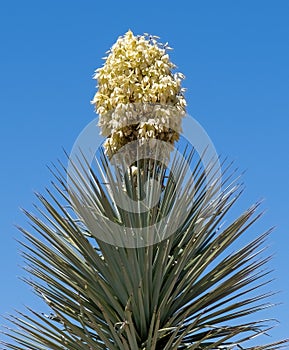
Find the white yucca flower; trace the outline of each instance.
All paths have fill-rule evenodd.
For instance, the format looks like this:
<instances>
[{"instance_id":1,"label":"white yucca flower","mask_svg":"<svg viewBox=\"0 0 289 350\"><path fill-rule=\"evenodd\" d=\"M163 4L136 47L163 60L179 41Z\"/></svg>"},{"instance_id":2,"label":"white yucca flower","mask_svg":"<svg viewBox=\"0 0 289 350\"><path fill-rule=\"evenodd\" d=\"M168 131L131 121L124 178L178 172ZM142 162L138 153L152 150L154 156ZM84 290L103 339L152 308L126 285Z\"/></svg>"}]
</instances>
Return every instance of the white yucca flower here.
<instances>
[{"instance_id":1,"label":"white yucca flower","mask_svg":"<svg viewBox=\"0 0 289 350\"><path fill-rule=\"evenodd\" d=\"M181 121L186 112L186 102L183 94L184 90L180 85L185 76L180 73L173 73L175 66L170 60L167 51L171 48L158 42L156 37L148 35L136 36L129 30L125 35L119 38L109 51L104 66L96 70L95 78L98 83L98 89L92 101L99 116L99 123L102 135L107 137L105 144L106 151L110 155L114 154L124 145L134 140L141 139L159 139L166 142L173 143L177 140L181 131Z\"/></svg>"}]
</instances>

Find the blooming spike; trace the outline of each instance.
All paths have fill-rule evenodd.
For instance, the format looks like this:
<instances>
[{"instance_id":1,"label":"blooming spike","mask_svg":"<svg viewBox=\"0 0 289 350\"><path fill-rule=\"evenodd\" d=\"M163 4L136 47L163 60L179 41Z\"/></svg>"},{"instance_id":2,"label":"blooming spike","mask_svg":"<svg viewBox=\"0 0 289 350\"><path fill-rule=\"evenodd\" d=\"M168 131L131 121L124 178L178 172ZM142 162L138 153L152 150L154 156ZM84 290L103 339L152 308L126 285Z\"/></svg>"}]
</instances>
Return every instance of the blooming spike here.
<instances>
[{"instance_id":1,"label":"blooming spike","mask_svg":"<svg viewBox=\"0 0 289 350\"><path fill-rule=\"evenodd\" d=\"M102 135L108 137L105 144L106 151L111 154L115 153L124 145L132 140L154 138L173 143L177 140L181 131L181 119L185 114L186 101L183 95L184 89L180 87L185 75L178 73L172 73L175 66L170 60L167 50L168 46L158 42L158 37L146 34L141 36L135 36L130 29L125 35L120 37L109 51L103 67L97 69L94 77L98 83L98 89L92 101L99 116L99 124Z\"/></svg>"}]
</instances>

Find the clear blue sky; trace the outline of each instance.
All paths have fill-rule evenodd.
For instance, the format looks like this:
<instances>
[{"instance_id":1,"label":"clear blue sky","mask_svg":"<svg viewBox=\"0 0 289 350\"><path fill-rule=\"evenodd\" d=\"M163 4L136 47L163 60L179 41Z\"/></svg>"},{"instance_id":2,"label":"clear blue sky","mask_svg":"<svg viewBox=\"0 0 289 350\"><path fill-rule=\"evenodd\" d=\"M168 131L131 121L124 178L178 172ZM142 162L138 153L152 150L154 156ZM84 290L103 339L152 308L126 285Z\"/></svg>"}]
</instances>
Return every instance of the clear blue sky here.
<instances>
[{"instance_id":1,"label":"clear blue sky","mask_svg":"<svg viewBox=\"0 0 289 350\"><path fill-rule=\"evenodd\" d=\"M268 209L267 213L251 232L252 237L271 226L277 226L269 242L275 256L269 266L275 270L272 288L283 291L273 301L282 301L283 305L264 313L265 317L278 317L282 324L272 332L272 341L279 338L289 337L289 282L288 276L289 256L289 30L289 0L200 1L138 1L46 0L1 0L0 5L0 145L1 149L0 196L0 314L12 312L14 308L23 309L23 304L31 306L41 311L42 305L27 286L16 277L24 274L21 268L23 264L15 238L21 238L13 224L26 225L26 220L20 212L19 207L31 209L34 201L33 191L43 191L52 178L45 166L63 156L62 147L69 151L77 135L95 116L90 102L95 92L95 83L92 79L93 71L102 64L101 58L118 37L130 29L137 34L146 32L160 36L163 42L168 41L173 48L172 59L186 76L184 84L187 88L188 112L200 122L209 134L218 152L232 160L242 170L247 169L244 179L246 191L234 210L238 213L260 198L266 198L262 209Z\"/></svg>"}]
</instances>

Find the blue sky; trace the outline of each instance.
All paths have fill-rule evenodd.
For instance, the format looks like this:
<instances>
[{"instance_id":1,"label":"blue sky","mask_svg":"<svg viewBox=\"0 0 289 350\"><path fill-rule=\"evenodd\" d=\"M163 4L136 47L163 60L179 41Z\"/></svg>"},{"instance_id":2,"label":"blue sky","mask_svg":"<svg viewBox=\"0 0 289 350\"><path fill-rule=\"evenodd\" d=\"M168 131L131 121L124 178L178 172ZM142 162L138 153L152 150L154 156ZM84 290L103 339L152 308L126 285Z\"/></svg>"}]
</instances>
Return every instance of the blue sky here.
<instances>
[{"instance_id":1,"label":"blue sky","mask_svg":"<svg viewBox=\"0 0 289 350\"><path fill-rule=\"evenodd\" d=\"M262 0L226 1L138 1L46 0L2 0L0 6L0 111L1 124L0 232L0 274L1 278L0 299L0 315L28 305L40 310L42 306L30 289L16 277L23 275L19 246L15 239L22 239L13 224L26 225L26 220L18 208L32 209L32 204L35 200L33 190L42 192L52 178L45 165L63 158L62 146L69 152L79 132L96 116L90 103L95 91L95 83L92 79L93 71L102 64L101 58L118 37L130 29L136 34L149 33L160 36L162 42L168 42L174 49L171 56L178 69L186 75L184 85L187 89L188 113L197 119L207 131L219 153L235 161L235 165L246 172L244 176L246 190L233 212L239 213L252 203L261 198L266 199L262 207L268 211L249 233L253 236L272 226L276 228L269 241L270 251L274 253L274 258L270 263L275 279L271 288L282 292L272 299L284 304L264 313L265 317L277 317L281 322L280 326L271 332L272 340L288 337L289 313L288 249L289 245L289 68L289 2L285 0L271 1Z\"/></svg>"}]
</instances>

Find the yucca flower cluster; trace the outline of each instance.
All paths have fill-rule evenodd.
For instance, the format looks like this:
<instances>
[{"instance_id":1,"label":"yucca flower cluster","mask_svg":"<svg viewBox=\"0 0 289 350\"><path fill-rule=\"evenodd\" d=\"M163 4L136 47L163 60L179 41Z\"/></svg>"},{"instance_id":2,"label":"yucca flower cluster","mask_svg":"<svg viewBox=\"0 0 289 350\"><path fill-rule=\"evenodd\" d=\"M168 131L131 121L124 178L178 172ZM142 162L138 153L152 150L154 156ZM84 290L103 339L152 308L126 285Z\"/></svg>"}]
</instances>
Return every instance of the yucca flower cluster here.
<instances>
[{"instance_id":1,"label":"yucca flower cluster","mask_svg":"<svg viewBox=\"0 0 289 350\"><path fill-rule=\"evenodd\" d=\"M179 137L181 130L181 120L186 112L186 103L181 85L184 75L180 73L172 73L176 66L171 62L167 52L171 48L166 44L162 44L157 41L158 37L145 34L140 36L136 36L130 30L123 36L119 37L117 41L108 52L104 66L98 69L94 77L98 83L98 89L92 101L99 116L99 124L102 135L107 137L104 147L110 157L123 146L132 141L142 139L158 139L173 144Z\"/></svg>"}]
</instances>

